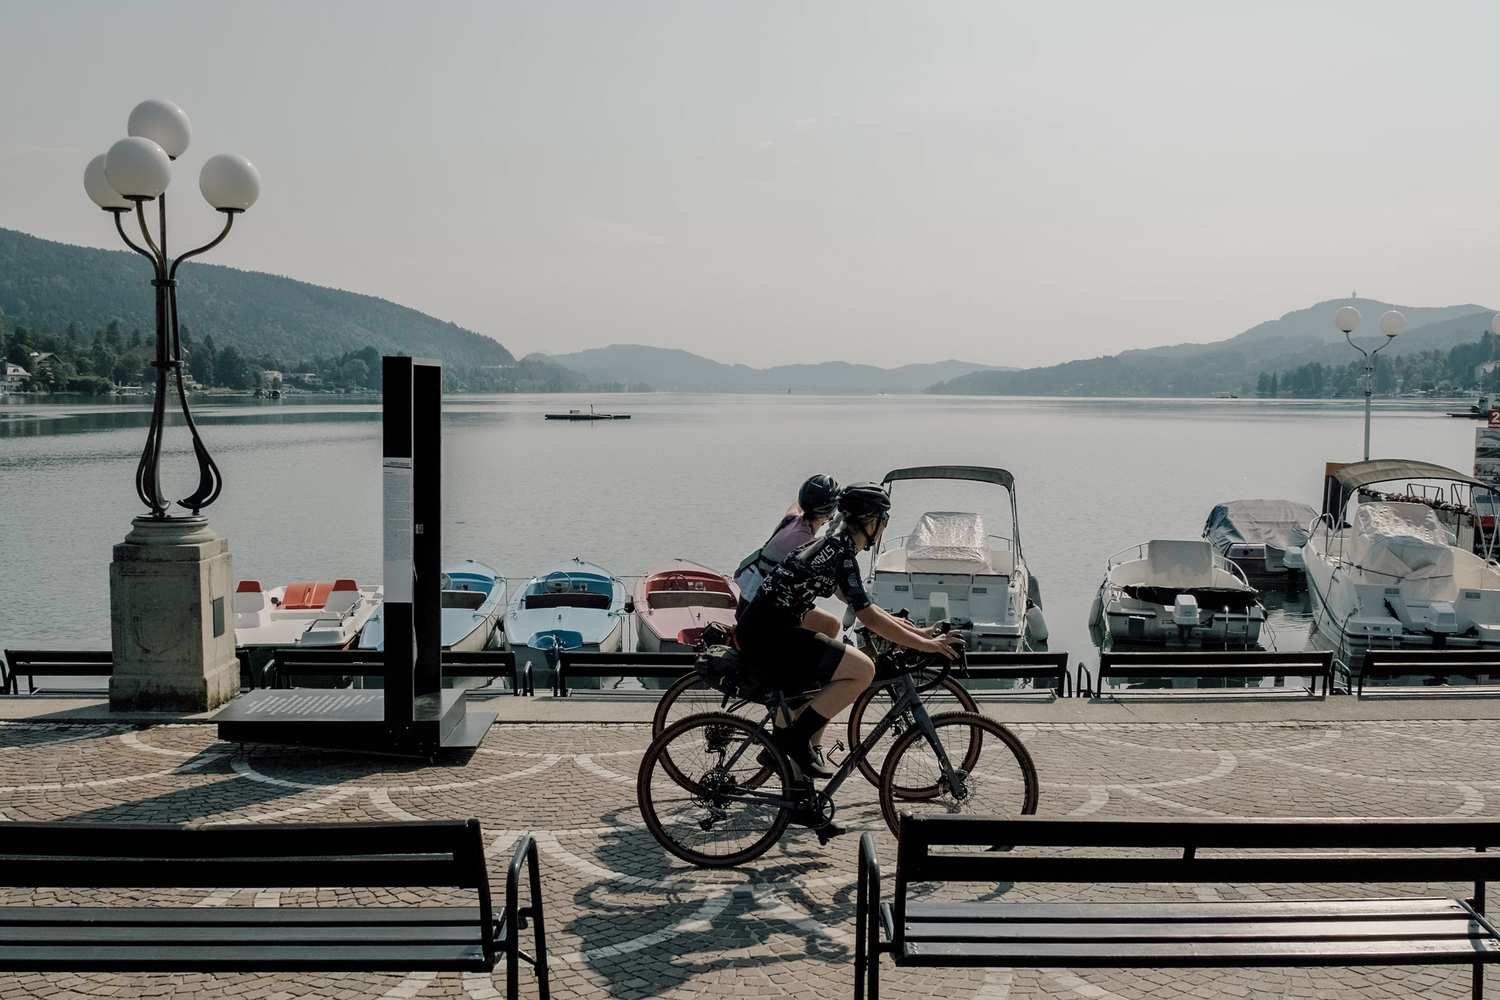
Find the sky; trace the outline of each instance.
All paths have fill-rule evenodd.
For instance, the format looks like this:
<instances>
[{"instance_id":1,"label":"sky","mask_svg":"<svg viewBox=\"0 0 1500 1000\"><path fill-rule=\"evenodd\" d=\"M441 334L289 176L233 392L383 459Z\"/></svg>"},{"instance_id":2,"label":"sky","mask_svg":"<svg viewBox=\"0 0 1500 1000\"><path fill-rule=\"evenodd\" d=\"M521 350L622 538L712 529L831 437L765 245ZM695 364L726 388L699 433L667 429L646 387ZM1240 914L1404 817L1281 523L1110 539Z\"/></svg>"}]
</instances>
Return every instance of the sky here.
<instances>
[{"instance_id":1,"label":"sky","mask_svg":"<svg viewBox=\"0 0 1500 1000\"><path fill-rule=\"evenodd\" d=\"M626 0L509 2L193 3L0 0L0 225L71 243L117 248L117 236L81 189L84 164L123 134L129 109L147 96L173 99L191 115L195 135L171 187L173 228L185 241L217 230L195 187L202 160L220 150L249 156L262 173L262 199L205 260L382 296L495 337L520 356L629 342L680 348L752 366L837 359L892 365L949 358L1025 367L1161 344L1222 339L1265 319L1350 292L1414 306L1500 301L1500 133L1494 127L1500 4L1445 2L977 2Z\"/></svg>"}]
</instances>

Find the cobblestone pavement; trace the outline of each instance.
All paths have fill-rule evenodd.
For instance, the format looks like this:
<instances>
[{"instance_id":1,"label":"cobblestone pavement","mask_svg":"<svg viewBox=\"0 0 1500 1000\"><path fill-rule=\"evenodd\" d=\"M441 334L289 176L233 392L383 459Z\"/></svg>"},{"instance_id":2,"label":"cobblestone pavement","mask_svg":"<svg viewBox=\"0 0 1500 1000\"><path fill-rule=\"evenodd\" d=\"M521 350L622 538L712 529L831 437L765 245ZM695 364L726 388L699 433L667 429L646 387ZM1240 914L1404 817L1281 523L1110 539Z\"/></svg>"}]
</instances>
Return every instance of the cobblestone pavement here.
<instances>
[{"instance_id":1,"label":"cobblestone pavement","mask_svg":"<svg viewBox=\"0 0 1500 1000\"><path fill-rule=\"evenodd\" d=\"M854 864L858 829L877 830L887 869L896 855L871 788L856 777L842 790L840 818L852 833L821 849L813 835L793 828L778 848L744 871L701 872L670 861L642 826L635 802L634 776L649 730L642 725L505 725L492 730L484 746L462 766L435 766L338 754L218 743L208 725L92 725L0 724L0 820L172 821L196 824L479 817L490 841L491 878L498 892L516 833L531 830L541 847L554 989L558 997L850 996ZM1019 725L1015 727L1037 760L1044 814L1201 816L1258 815L1474 816L1500 814L1500 721L1459 722ZM1206 971L894 970L887 965L883 983L890 996L940 996L953 1000L1046 996L1103 1000L1151 997L1457 997L1469 995L1469 970L1412 968ZM482 1000L504 994L504 970L491 975L25 975L0 978L0 997L225 997L282 1000L295 997ZM152 893L152 901L232 906L299 906L315 901L307 890ZM1261 887L1095 887L1096 898L1266 898ZM0 890L0 903L48 905L91 899L140 899L139 894ZM524 970L523 997L535 994Z\"/></svg>"}]
</instances>

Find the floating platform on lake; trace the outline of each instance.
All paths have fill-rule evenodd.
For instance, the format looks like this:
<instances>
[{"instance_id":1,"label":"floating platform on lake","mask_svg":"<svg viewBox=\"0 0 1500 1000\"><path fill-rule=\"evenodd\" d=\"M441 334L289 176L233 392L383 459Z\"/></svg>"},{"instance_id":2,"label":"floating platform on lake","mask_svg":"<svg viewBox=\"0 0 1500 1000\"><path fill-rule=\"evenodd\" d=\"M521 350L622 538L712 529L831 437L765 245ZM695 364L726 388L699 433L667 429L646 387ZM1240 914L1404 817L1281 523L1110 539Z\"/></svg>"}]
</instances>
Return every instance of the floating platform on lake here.
<instances>
[{"instance_id":1,"label":"floating platform on lake","mask_svg":"<svg viewBox=\"0 0 1500 1000\"><path fill-rule=\"evenodd\" d=\"M575 410L559 413L547 413L543 415L546 420L581 421L624 420L632 419L630 414L603 413L594 411L591 407L589 411Z\"/></svg>"}]
</instances>

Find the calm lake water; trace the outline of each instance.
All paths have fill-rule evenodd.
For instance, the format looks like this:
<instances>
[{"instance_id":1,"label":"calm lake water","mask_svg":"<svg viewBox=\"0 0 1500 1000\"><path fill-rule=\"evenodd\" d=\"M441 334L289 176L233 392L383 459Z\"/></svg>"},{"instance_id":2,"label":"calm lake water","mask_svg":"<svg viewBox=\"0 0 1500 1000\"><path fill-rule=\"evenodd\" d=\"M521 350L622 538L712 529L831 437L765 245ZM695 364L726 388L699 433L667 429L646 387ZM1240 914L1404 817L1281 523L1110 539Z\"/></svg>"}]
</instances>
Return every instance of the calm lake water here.
<instances>
[{"instance_id":1,"label":"calm lake water","mask_svg":"<svg viewBox=\"0 0 1500 1000\"><path fill-rule=\"evenodd\" d=\"M445 552L451 559L476 558L512 577L525 577L576 555L624 576L651 572L679 556L726 570L761 542L810 472L827 471L843 482L872 479L901 466L953 463L1003 466L1017 475L1023 552L1040 579L1053 648L1092 663L1087 613L1109 554L1149 538L1197 538L1209 508L1223 500L1251 497L1290 498L1317 505L1324 461L1361 457L1362 404L1247 400L1089 400L927 397L709 396L650 394L597 399L555 396L452 397L445 410ZM146 406L17 401L0 401L0 646L104 647L109 643L107 570L111 551L139 510L132 479L149 415ZM237 576L266 582L354 575L363 584L381 572L379 403L314 400L204 402L194 413L227 481L224 495L209 512L214 528L229 538ZM1390 404L1376 409L1373 454L1422 459L1471 471L1475 423L1443 417L1440 404ZM1002 491L962 484L930 489L898 483L891 535L904 534L924 509L980 510L994 532L1009 531ZM164 476L171 496L189 493L196 474L180 427L172 427ZM1300 648L1306 641L1306 611L1273 598L1271 623L1279 649ZM542 412L588 405L633 413L630 422L571 424L543 421Z\"/></svg>"}]
</instances>

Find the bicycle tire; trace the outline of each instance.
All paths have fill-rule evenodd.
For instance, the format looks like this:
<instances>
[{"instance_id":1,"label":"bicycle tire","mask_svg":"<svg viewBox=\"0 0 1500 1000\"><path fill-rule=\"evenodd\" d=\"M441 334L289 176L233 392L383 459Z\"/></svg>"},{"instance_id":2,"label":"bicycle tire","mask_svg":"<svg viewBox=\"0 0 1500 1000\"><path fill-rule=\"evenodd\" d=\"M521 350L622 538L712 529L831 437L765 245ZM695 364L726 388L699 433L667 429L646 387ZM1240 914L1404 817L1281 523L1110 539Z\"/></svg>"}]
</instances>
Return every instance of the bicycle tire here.
<instances>
[{"instance_id":1,"label":"bicycle tire","mask_svg":"<svg viewBox=\"0 0 1500 1000\"><path fill-rule=\"evenodd\" d=\"M753 724L760 725L770 710L758 702L730 699L728 707L724 707L724 695L705 681L701 675L695 671L679 678L664 692L653 713L652 737L655 741L672 725L682 719L701 714L728 713L745 719ZM681 782L686 780L668 757L663 763L669 774ZM755 787L771 777L772 771L768 766L753 783L747 780L747 787ZM695 701L694 694L701 695L702 705L682 715L682 707Z\"/></svg>"},{"instance_id":2,"label":"bicycle tire","mask_svg":"<svg viewBox=\"0 0 1500 1000\"><path fill-rule=\"evenodd\" d=\"M887 756L882 773L879 795L883 815L891 831L899 837L900 807L926 812L957 813L972 810L974 815L1001 816L1035 814L1039 796L1039 784L1034 762L1019 738L1002 724L977 713L953 712L937 715L932 721L946 750L947 742L942 739L941 729L958 726L967 727L971 733L981 733L1009 750L1009 762L1013 762L1022 788L1018 798L1019 810L980 802L973 789L998 781L1005 782L1013 780L1006 765L998 762L999 755L992 750L987 758L981 757L973 769L963 776L968 787L966 798L956 798L949 789L939 788L937 794L924 799L901 799L891 792L908 760L931 750L921 729L914 728L903 734ZM935 769L918 764L912 769L920 773L931 773ZM937 775L939 787L949 782L946 776ZM1002 801L1009 802L1014 798L1007 793ZM982 735L975 742L984 743Z\"/></svg>"},{"instance_id":3,"label":"bicycle tire","mask_svg":"<svg viewBox=\"0 0 1500 1000\"><path fill-rule=\"evenodd\" d=\"M887 686L872 686L861 693L850 708L847 733L849 752L855 754L865 738L862 732L864 717L873 701L881 695L890 696L892 689ZM902 733L892 730L882 737L881 743L856 759L856 764L860 772L871 785L878 789L885 757ZM973 697L957 679L948 674L940 683L941 689L955 699L963 712L978 714L978 706ZM898 790L894 793L900 798L915 798L920 792L919 788L908 791ZM965 769L972 770L975 760L966 760Z\"/></svg>"},{"instance_id":4,"label":"bicycle tire","mask_svg":"<svg viewBox=\"0 0 1500 1000\"><path fill-rule=\"evenodd\" d=\"M761 728L732 713L700 713L675 722L648 746L637 776L638 807L652 837L672 855L697 867L712 868L736 867L760 857L780 840L791 819L791 772L789 763ZM750 744L740 756L753 755L758 767L772 779L779 779L778 805L765 830L747 846L726 854L707 854L673 836L658 813L654 777L658 767L682 791L693 797L711 798L719 805L734 798L733 794L716 794L702 783L702 777L685 776L674 765L671 773L665 764L672 759L666 750L675 740L696 740L693 730L704 730L703 738L707 740L710 725L731 731L730 739L738 738ZM760 766L758 760L762 752L769 752L770 766ZM701 811L708 813L711 806L704 804ZM769 811L771 804L768 797L764 808ZM738 788L753 791L741 783ZM685 761L687 754L679 751Z\"/></svg>"}]
</instances>

